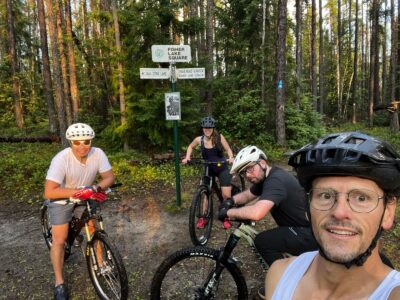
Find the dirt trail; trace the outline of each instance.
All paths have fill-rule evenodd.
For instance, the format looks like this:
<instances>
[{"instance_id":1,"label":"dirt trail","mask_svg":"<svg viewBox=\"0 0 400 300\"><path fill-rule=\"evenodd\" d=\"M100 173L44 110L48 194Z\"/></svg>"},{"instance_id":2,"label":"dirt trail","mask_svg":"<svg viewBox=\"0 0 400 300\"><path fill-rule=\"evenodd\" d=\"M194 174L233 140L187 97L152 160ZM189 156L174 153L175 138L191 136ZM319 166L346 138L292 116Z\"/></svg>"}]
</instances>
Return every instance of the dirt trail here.
<instances>
[{"instance_id":1,"label":"dirt trail","mask_svg":"<svg viewBox=\"0 0 400 300\"><path fill-rule=\"evenodd\" d=\"M169 254L183 247L191 246L188 230L188 209L184 208L179 212L167 212L165 206L173 197L174 190L172 188L167 191L154 190L141 196L126 194L114 201L104 202L102 212L105 222L106 230L117 246L121 253L128 273L130 289L130 299L149 299L149 286L155 270L164 258ZM39 211L40 205L29 205L15 202L0 209L0 292L0 299L52 299L53 275L48 251L44 242L41 231ZM95 293L88 276L84 257L77 249L66 262L64 270L65 277L70 290L71 299L96 299ZM246 275L250 292L255 296L257 288L262 284L264 276L255 256L244 243L240 243L235 252L242 254L238 257L244 263L242 268ZM222 246L227 236L220 223L216 222L213 229L213 237L210 242L211 247L218 248ZM155 195L163 195L163 199L156 199ZM184 202L183 207L189 205Z\"/></svg>"}]
</instances>

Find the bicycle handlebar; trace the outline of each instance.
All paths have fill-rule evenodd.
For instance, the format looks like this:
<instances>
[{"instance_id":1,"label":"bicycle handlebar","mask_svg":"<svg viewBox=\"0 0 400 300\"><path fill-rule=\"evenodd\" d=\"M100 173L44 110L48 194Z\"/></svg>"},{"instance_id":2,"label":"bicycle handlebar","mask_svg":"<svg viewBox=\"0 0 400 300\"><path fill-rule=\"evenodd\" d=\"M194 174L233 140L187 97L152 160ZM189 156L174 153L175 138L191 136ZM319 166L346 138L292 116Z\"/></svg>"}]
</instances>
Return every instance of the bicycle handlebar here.
<instances>
[{"instance_id":1,"label":"bicycle handlebar","mask_svg":"<svg viewBox=\"0 0 400 300\"><path fill-rule=\"evenodd\" d=\"M194 158L190 160L188 160L186 164L191 165L201 165L199 164L207 165L222 164L226 164L227 162L227 160L226 159L219 161L207 161L203 159L198 158Z\"/></svg>"}]
</instances>

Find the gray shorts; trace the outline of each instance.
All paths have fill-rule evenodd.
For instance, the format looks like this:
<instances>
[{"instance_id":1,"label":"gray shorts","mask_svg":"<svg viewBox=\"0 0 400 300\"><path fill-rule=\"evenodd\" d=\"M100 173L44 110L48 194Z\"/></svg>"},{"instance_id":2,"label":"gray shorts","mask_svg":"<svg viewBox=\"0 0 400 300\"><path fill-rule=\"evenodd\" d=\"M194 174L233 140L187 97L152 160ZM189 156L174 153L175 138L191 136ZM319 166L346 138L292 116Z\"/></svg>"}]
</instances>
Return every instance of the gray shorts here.
<instances>
[{"instance_id":1,"label":"gray shorts","mask_svg":"<svg viewBox=\"0 0 400 300\"><path fill-rule=\"evenodd\" d=\"M85 208L85 206L78 206L74 211L74 204L72 203L65 204L61 203L57 203L56 201L53 201L48 204L48 210L50 218L50 221L52 225L58 225L65 224L70 222L73 214L77 217L81 217L82 214Z\"/></svg>"}]
</instances>

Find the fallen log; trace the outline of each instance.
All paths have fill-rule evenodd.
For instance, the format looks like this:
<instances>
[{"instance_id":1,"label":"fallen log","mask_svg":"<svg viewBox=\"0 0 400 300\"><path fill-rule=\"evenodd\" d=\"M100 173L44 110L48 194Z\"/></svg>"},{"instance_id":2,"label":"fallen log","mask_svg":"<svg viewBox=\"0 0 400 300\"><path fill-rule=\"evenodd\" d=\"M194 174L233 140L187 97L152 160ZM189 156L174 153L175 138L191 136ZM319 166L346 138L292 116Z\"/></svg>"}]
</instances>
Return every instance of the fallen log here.
<instances>
[{"instance_id":1,"label":"fallen log","mask_svg":"<svg viewBox=\"0 0 400 300\"><path fill-rule=\"evenodd\" d=\"M48 136L28 137L1 137L0 135L0 142L7 143L17 143L21 142L32 143L37 143L35 142L42 143L56 143L60 142L60 140L59 136Z\"/></svg>"}]
</instances>

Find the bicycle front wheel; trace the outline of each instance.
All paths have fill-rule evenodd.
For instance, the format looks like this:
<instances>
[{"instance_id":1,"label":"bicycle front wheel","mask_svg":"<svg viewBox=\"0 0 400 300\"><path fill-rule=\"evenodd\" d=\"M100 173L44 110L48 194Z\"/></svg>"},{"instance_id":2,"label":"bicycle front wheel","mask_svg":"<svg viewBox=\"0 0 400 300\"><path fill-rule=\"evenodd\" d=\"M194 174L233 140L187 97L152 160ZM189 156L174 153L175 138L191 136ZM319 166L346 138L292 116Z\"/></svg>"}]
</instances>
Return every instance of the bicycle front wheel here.
<instances>
[{"instance_id":1,"label":"bicycle front wheel","mask_svg":"<svg viewBox=\"0 0 400 300\"><path fill-rule=\"evenodd\" d=\"M248 295L247 286L243 275L239 268L234 263L218 264L219 251L210 248L202 247L191 247L178 251L164 260L157 270L152 280L151 287L151 300L166 299L242 299L247 299ZM218 279L215 277L217 265L224 268Z\"/></svg>"},{"instance_id":2,"label":"bicycle front wheel","mask_svg":"<svg viewBox=\"0 0 400 300\"><path fill-rule=\"evenodd\" d=\"M128 280L126 271L121 257L117 249L103 232L95 232L92 239L88 244L86 248L86 255L87 265L90 277L91 280L100 299L127 299L128 295Z\"/></svg>"},{"instance_id":3,"label":"bicycle front wheel","mask_svg":"<svg viewBox=\"0 0 400 300\"><path fill-rule=\"evenodd\" d=\"M211 196L209 191L206 186L200 186L194 195L190 209L189 218L189 232L191 240L194 245L206 245L210 237L212 228L213 216L213 208Z\"/></svg>"}]
</instances>

